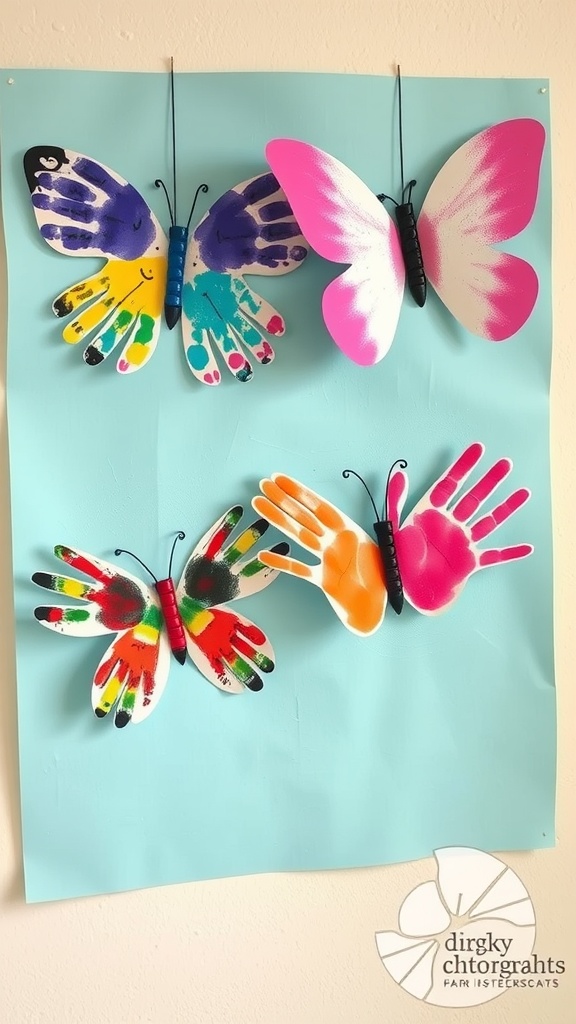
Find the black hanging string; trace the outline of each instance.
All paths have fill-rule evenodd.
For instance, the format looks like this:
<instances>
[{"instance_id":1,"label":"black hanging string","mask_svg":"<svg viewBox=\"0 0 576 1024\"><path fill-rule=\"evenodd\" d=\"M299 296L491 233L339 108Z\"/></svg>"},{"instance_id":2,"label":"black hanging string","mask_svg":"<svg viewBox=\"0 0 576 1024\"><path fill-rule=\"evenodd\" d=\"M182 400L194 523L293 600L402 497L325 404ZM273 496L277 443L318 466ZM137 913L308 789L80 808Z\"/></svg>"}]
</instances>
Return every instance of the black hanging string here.
<instances>
[{"instance_id":1,"label":"black hanging string","mask_svg":"<svg viewBox=\"0 0 576 1024\"><path fill-rule=\"evenodd\" d=\"M404 193L405 189L404 182L404 142L402 120L402 76L400 72L400 65L396 65L396 72L398 79L398 135L400 146L400 178L402 185L402 201L404 204Z\"/></svg>"},{"instance_id":2,"label":"black hanging string","mask_svg":"<svg viewBox=\"0 0 576 1024\"><path fill-rule=\"evenodd\" d=\"M176 226L177 208L176 160L176 134L175 101L174 66L174 60L172 56L170 59L170 82L171 116L172 154L173 199L172 203L167 188L162 179L155 179L155 187L163 189L169 212L171 226Z\"/></svg>"},{"instance_id":3,"label":"black hanging string","mask_svg":"<svg viewBox=\"0 0 576 1024\"><path fill-rule=\"evenodd\" d=\"M171 226L177 226L177 185L176 162L176 124L174 58L170 57L170 82L171 116L172 156L172 176L173 198L171 202L167 187L161 178L155 179L155 186L163 189L167 204L170 218ZM188 231L199 194L208 192L208 186L205 182L197 187L186 226Z\"/></svg>"},{"instance_id":4,"label":"black hanging string","mask_svg":"<svg viewBox=\"0 0 576 1024\"><path fill-rule=\"evenodd\" d=\"M171 102L172 139L173 186L173 195L174 223L177 223L177 195L176 172L176 126L175 103L174 59L171 55L170 62L170 80Z\"/></svg>"},{"instance_id":5,"label":"black hanging string","mask_svg":"<svg viewBox=\"0 0 576 1024\"><path fill-rule=\"evenodd\" d=\"M402 97L402 82L400 65L397 64L398 98L399 120L399 144L400 160L401 178L402 200L404 202L404 193L405 189L404 176L404 162L403 139Z\"/></svg>"},{"instance_id":6,"label":"black hanging string","mask_svg":"<svg viewBox=\"0 0 576 1024\"><path fill-rule=\"evenodd\" d=\"M411 202L412 189L418 183L414 179L405 184L404 169L403 117L402 106L402 81L400 65L397 63L398 101L398 128L401 184L401 203L399 204L395 198L384 193L378 194L377 197L380 202L388 201L392 202L395 206Z\"/></svg>"},{"instance_id":7,"label":"black hanging string","mask_svg":"<svg viewBox=\"0 0 576 1024\"><path fill-rule=\"evenodd\" d=\"M401 203L411 203L412 188L418 183L414 178L405 185L404 174L404 155L403 132L402 95L402 82L400 65L398 63L397 68L398 91L399 129L399 143L400 161L402 198Z\"/></svg>"}]
</instances>

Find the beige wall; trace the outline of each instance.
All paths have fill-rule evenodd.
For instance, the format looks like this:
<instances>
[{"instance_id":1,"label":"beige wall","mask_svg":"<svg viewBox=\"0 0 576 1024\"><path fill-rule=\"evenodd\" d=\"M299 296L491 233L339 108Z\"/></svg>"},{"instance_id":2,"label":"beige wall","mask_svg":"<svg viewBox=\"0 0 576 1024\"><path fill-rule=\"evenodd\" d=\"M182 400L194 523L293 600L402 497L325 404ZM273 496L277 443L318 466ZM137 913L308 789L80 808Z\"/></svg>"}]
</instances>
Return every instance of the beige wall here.
<instances>
[{"instance_id":1,"label":"beige wall","mask_svg":"<svg viewBox=\"0 0 576 1024\"><path fill-rule=\"evenodd\" d=\"M567 972L558 991L510 992L485 1007L457 1012L423 1006L394 986L376 957L373 933L394 924L396 906L418 879L432 876L431 862L367 870L229 879L50 905L24 906L21 879L7 487L1 505L0 778L0 1023L62 1024L370 1024L461 1020L475 1024L569 1024L576 1019L576 850L575 833L576 780L575 613L573 546L576 476L575 263L574 259L576 138L574 63L576 4L569 0L288 0L122 0L3 0L0 11L0 66L163 70L163 59L173 53L179 70L268 69L388 73L399 59L405 74L453 76L550 76L554 181L554 355L552 401L552 456L555 522L556 636L559 725L558 848L553 850L505 856L527 884L537 909L539 953L567 960ZM1 471L7 481L5 430L2 426Z\"/></svg>"}]
</instances>

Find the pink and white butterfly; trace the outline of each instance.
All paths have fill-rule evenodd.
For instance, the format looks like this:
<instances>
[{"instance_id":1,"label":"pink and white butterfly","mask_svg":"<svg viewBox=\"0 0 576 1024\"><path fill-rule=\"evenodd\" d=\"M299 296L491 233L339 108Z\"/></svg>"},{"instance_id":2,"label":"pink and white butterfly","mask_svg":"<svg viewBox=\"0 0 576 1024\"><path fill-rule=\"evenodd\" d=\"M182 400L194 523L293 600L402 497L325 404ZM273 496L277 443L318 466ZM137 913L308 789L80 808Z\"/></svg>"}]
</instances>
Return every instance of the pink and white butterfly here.
<instances>
[{"instance_id":1,"label":"pink and white butterfly","mask_svg":"<svg viewBox=\"0 0 576 1024\"><path fill-rule=\"evenodd\" d=\"M327 329L342 352L359 365L373 365L386 355L396 332L406 277L418 305L423 305L426 278L455 318L470 332L490 341L504 341L519 331L532 313L538 294L538 279L534 268L526 261L491 247L518 235L530 223L536 205L545 135L543 124L527 117L503 121L477 134L457 150L442 167L427 193L418 219L413 218L409 182L396 209L400 230L383 205L384 196L377 197L357 175L334 157L306 142L288 139L274 139L266 146L266 157L289 202L306 239L321 257L350 267L328 285L322 297L322 312ZM414 241L419 241L420 254L415 252Z\"/></svg>"}]
</instances>

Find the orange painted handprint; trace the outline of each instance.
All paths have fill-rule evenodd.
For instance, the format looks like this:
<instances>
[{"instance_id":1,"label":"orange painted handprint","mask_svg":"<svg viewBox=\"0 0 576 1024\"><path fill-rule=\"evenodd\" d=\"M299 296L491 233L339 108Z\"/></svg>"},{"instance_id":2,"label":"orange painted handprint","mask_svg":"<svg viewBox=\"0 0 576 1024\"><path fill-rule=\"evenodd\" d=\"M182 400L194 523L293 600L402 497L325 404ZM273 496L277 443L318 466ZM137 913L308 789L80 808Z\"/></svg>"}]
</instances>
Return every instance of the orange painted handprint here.
<instances>
[{"instance_id":1,"label":"orange painted handprint","mask_svg":"<svg viewBox=\"0 0 576 1024\"><path fill-rule=\"evenodd\" d=\"M351 631L361 635L368 635L376 631L383 620L386 604L386 592L381 561L377 544L355 523L332 505L307 487L290 477L275 473L272 478L261 481L260 486L263 496L257 496L251 501L255 511L320 559L319 564L309 565L292 558L267 551L260 554L261 561L268 566L308 580L323 591L340 619Z\"/></svg>"}]
</instances>

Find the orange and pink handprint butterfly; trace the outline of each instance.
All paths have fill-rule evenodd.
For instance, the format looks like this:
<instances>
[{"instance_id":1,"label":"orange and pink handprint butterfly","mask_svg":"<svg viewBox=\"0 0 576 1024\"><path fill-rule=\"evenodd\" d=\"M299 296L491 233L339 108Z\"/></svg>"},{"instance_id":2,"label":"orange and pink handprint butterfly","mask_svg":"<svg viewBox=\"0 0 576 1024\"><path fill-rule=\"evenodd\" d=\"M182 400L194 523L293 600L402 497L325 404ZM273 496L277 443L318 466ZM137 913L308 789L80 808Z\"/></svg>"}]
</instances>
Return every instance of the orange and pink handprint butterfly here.
<instances>
[{"instance_id":1,"label":"orange and pink handprint butterfly","mask_svg":"<svg viewBox=\"0 0 576 1024\"><path fill-rule=\"evenodd\" d=\"M513 469L511 460L504 458L496 462L476 483L462 493L462 486L484 456L484 446L477 442L470 445L434 483L402 522L401 517L408 490L408 478L404 468L393 469L388 480L385 512L379 521L390 527L396 568L405 600L424 615L435 615L448 609L455 602L473 574L488 567L528 557L534 549L530 543L483 548L479 545L528 501L531 492L521 487L488 511L479 511ZM390 587L390 569L384 544L372 539L356 522L312 490L287 475L275 474L259 483L262 493L251 501L256 512L319 559L318 564L311 565L272 551L260 555L267 566L308 581L321 589L345 626L358 635L369 635L377 630L384 618Z\"/></svg>"}]
</instances>

